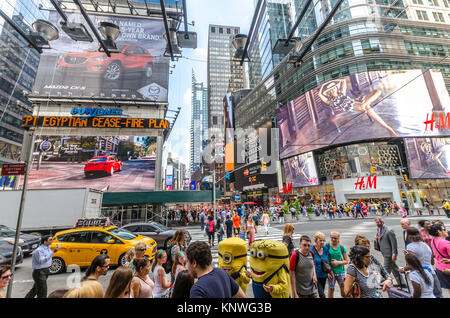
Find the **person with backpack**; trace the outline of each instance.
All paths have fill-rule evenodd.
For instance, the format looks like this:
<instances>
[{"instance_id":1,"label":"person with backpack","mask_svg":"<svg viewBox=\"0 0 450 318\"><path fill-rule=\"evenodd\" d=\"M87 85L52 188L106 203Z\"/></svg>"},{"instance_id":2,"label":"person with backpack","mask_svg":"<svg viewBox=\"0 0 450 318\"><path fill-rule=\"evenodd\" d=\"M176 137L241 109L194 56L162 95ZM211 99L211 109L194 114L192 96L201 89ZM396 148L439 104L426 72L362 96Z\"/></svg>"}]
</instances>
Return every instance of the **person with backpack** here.
<instances>
[{"instance_id":1,"label":"person with backpack","mask_svg":"<svg viewBox=\"0 0 450 318\"><path fill-rule=\"evenodd\" d=\"M221 218L218 218L217 221L217 226L216 224L217 230L217 242L220 243L222 241L223 237L224 233L225 234L223 222L222 222Z\"/></svg>"},{"instance_id":2,"label":"person with backpack","mask_svg":"<svg viewBox=\"0 0 450 318\"><path fill-rule=\"evenodd\" d=\"M206 225L206 229L208 237L209 245L211 249L211 246L214 246L214 240L215 228L215 224L213 216L209 216Z\"/></svg>"},{"instance_id":3,"label":"person with backpack","mask_svg":"<svg viewBox=\"0 0 450 318\"><path fill-rule=\"evenodd\" d=\"M163 265L164 270L165 268L166 273L170 273L172 269L173 264L175 260L176 255L177 255L181 252L186 250L187 247L184 230L180 229L178 230L177 230L169 243L169 245L166 251L167 256L167 260Z\"/></svg>"},{"instance_id":4,"label":"person with backpack","mask_svg":"<svg viewBox=\"0 0 450 318\"><path fill-rule=\"evenodd\" d=\"M329 243L326 244L329 252L328 257L328 262L330 263L332 271L334 275L333 279L328 279L328 298L334 298L335 283L338 282L339 286L341 286L346 277L346 273L344 265L348 264L347 250L340 244L340 233L336 231L331 231L330 236L331 244Z\"/></svg>"},{"instance_id":5,"label":"person with backpack","mask_svg":"<svg viewBox=\"0 0 450 318\"><path fill-rule=\"evenodd\" d=\"M311 240L308 236L304 235L300 238L299 248L291 255L289 269L291 292L291 298L318 298L317 290L315 285L317 282L317 278L315 268L314 257L311 251Z\"/></svg>"}]
</instances>

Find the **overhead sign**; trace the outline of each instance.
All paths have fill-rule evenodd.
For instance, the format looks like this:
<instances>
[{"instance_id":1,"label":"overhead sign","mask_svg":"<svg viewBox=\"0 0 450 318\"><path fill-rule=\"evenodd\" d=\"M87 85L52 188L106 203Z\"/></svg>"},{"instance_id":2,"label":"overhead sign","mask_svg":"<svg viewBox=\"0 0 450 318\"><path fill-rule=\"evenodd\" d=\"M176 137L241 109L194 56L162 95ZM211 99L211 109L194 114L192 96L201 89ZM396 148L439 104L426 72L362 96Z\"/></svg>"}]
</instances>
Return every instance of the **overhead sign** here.
<instances>
[{"instance_id":1,"label":"overhead sign","mask_svg":"<svg viewBox=\"0 0 450 318\"><path fill-rule=\"evenodd\" d=\"M89 117L85 118L64 116L24 116L22 120L22 127L26 128L33 127L57 127L80 128L138 128L169 129L169 122L163 119L145 118L131 118Z\"/></svg>"},{"instance_id":2,"label":"overhead sign","mask_svg":"<svg viewBox=\"0 0 450 318\"><path fill-rule=\"evenodd\" d=\"M71 114L74 115L84 115L92 117L100 116L104 116L108 115L113 116L122 116L123 112L123 109L116 108L110 109L112 108L107 108L85 107L73 107L71 110Z\"/></svg>"},{"instance_id":3,"label":"overhead sign","mask_svg":"<svg viewBox=\"0 0 450 318\"><path fill-rule=\"evenodd\" d=\"M95 218L89 219L85 218L87 219L78 219L76 223L75 227L105 227L110 225L110 221L109 218Z\"/></svg>"},{"instance_id":4,"label":"overhead sign","mask_svg":"<svg viewBox=\"0 0 450 318\"><path fill-rule=\"evenodd\" d=\"M18 175L24 175L25 173L25 165L24 163L21 163L17 164L3 164L1 171L1 175L3 176Z\"/></svg>"}]
</instances>

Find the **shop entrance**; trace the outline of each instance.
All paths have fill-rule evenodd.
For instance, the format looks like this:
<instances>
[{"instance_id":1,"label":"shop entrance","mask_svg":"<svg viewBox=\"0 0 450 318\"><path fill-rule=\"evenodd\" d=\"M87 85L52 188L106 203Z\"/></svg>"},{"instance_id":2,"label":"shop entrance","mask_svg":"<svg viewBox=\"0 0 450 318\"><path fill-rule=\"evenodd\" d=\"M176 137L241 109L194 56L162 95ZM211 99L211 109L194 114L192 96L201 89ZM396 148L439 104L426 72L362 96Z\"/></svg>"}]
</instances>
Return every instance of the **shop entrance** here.
<instances>
[{"instance_id":1,"label":"shop entrance","mask_svg":"<svg viewBox=\"0 0 450 318\"><path fill-rule=\"evenodd\" d=\"M372 193L364 194L358 193L360 194L345 194L346 201L353 201L377 203L378 204L383 202L394 201L394 198L393 193Z\"/></svg>"}]
</instances>

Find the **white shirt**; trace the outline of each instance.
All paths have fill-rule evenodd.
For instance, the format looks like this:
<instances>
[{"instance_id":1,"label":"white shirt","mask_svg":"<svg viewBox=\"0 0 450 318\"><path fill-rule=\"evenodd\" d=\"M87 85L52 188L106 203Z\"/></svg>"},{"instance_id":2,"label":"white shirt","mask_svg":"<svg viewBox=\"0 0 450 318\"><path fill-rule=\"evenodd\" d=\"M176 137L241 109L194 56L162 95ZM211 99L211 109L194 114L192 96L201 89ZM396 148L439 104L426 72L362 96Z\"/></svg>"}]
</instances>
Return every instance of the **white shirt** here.
<instances>
[{"instance_id":1,"label":"white shirt","mask_svg":"<svg viewBox=\"0 0 450 318\"><path fill-rule=\"evenodd\" d=\"M415 282L420 285L421 289L421 294L420 298L435 298L433 291L434 280L433 277L429 271L425 270L424 271L430 281L430 284L426 284L426 283L419 271L415 270L414 270L410 272L410 280ZM414 287L412 284L412 290L414 294Z\"/></svg>"},{"instance_id":2,"label":"white shirt","mask_svg":"<svg viewBox=\"0 0 450 318\"><path fill-rule=\"evenodd\" d=\"M431 267L431 262L432 252L430 248L426 243L422 242L412 242L407 245L406 249L416 254L422 265L423 266L427 266Z\"/></svg>"}]
</instances>

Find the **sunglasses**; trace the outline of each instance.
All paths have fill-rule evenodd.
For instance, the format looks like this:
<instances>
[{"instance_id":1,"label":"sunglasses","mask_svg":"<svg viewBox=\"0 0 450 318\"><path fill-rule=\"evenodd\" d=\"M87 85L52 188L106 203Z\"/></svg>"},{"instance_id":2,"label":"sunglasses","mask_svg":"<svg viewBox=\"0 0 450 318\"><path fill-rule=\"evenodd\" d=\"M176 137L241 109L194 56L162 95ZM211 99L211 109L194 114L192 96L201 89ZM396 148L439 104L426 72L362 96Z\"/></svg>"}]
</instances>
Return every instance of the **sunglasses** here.
<instances>
[{"instance_id":1,"label":"sunglasses","mask_svg":"<svg viewBox=\"0 0 450 318\"><path fill-rule=\"evenodd\" d=\"M6 275L1 277L1 280L6 280L10 278L12 279L14 275L15 274L9 274L11 275Z\"/></svg>"}]
</instances>

